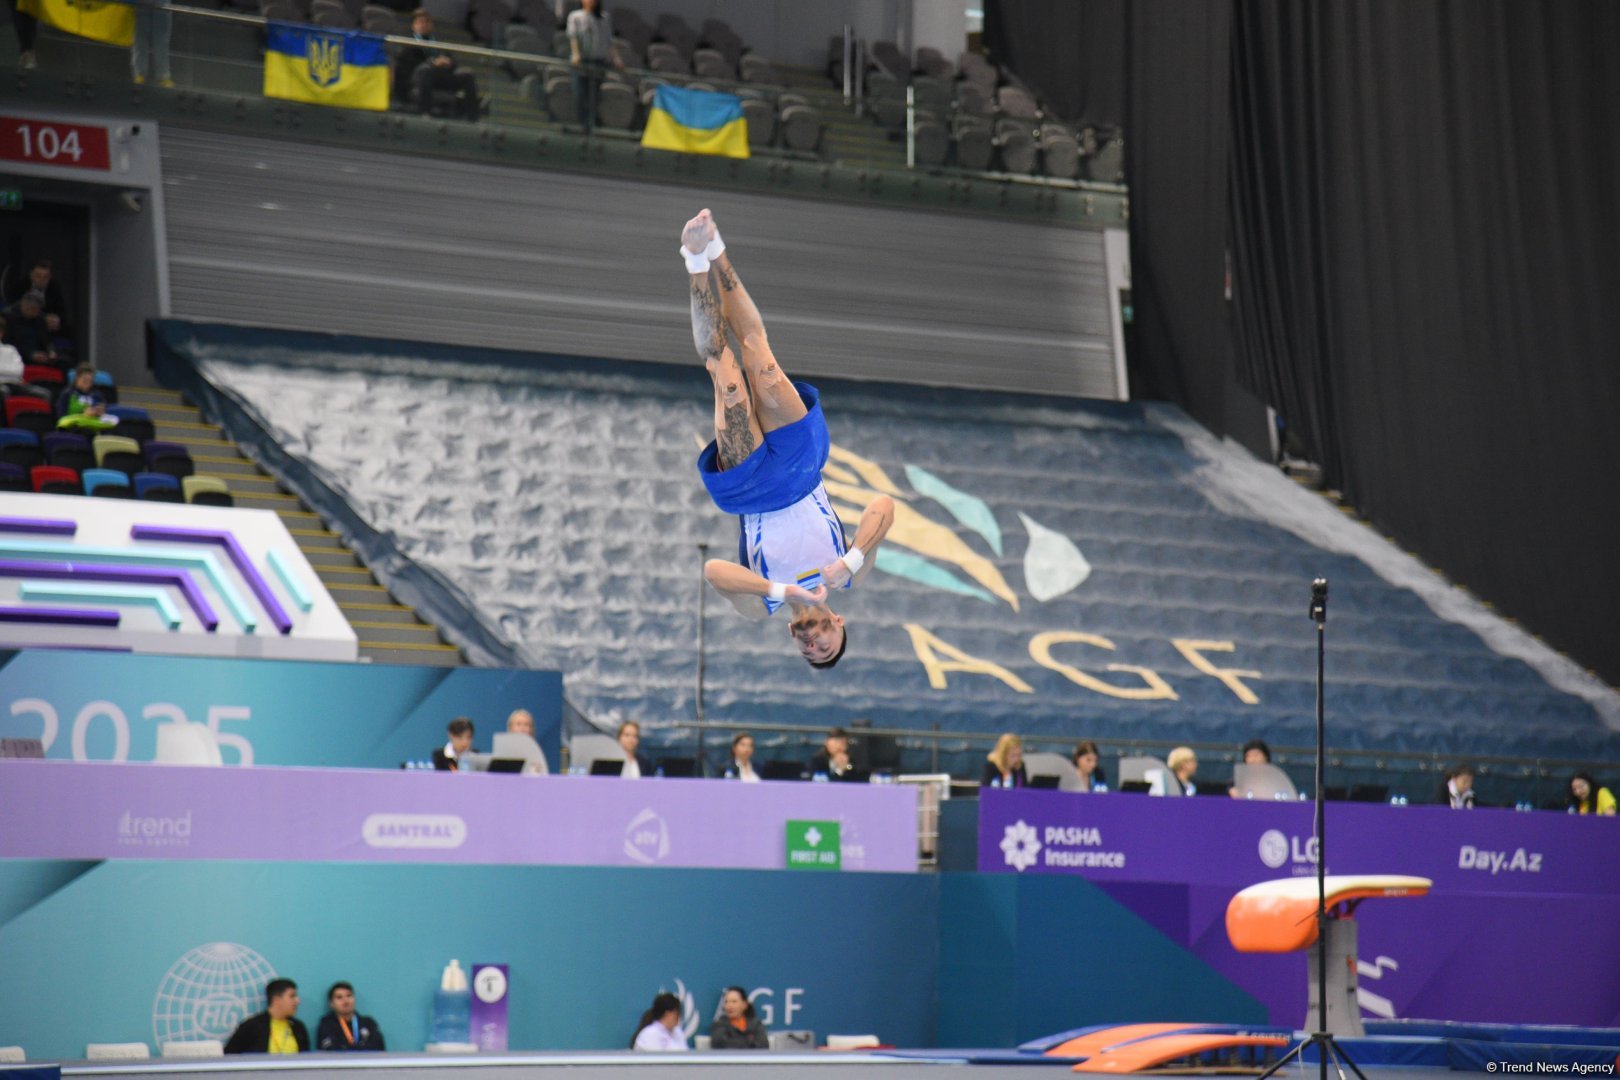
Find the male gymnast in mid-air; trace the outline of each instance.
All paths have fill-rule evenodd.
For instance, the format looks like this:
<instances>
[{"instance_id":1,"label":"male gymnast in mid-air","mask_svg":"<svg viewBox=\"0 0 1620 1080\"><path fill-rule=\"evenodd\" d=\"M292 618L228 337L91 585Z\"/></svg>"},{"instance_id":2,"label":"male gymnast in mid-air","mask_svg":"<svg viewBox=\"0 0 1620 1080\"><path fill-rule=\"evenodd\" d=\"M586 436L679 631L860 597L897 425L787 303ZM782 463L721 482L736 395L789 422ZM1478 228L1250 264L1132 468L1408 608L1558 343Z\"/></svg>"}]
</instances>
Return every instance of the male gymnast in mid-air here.
<instances>
[{"instance_id":1,"label":"male gymnast in mid-air","mask_svg":"<svg viewBox=\"0 0 1620 1080\"><path fill-rule=\"evenodd\" d=\"M891 498L879 494L862 513L853 545L849 545L820 478L831 445L816 388L789 380L772 353L761 318L732 263L707 208L684 226L681 249L690 277L693 340L713 382L715 438L700 454L697 467L712 499L721 510L740 517L739 562L708 560L705 578L745 616L763 619L786 604L792 612L788 630L802 655L813 667L830 668L842 658L848 641L844 620L827 606L831 591L848 588L865 576L895 516ZM741 364L727 340L727 326L740 346ZM719 284L718 297L710 279L711 267Z\"/></svg>"}]
</instances>

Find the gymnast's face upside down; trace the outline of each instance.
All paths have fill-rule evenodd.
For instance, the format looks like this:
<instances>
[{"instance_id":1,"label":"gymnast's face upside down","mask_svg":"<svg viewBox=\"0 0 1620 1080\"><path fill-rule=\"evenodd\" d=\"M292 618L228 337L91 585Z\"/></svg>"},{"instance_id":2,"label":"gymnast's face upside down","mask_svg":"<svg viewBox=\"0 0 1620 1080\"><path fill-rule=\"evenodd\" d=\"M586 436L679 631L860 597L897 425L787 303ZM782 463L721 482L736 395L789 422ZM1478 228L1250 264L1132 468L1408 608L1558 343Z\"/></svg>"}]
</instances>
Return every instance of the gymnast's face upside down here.
<instances>
[{"instance_id":1,"label":"gymnast's face upside down","mask_svg":"<svg viewBox=\"0 0 1620 1080\"><path fill-rule=\"evenodd\" d=\"M846 630L843 618L832 611L824 603L813 606L798 608L789 624L789 631L802 656L815 667L830 667L842 656L846 643Z\"/></svg>"}]
</instances>

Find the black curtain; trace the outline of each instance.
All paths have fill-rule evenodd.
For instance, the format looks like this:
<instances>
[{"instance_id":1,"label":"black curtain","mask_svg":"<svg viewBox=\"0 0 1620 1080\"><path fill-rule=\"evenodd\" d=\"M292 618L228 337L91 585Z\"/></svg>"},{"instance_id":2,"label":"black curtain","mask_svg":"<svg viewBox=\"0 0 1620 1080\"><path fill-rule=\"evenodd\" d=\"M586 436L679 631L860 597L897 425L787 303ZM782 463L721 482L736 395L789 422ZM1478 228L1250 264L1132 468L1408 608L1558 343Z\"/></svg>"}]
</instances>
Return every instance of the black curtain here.
<instances>
[{"instance_id":1,"label":"black curtain","mask_svg":"<svg viewBox=\"0 0 1620 1080\"><path fill-rule=\"evenodd\" d=\"M992 58L1024 79L1062 120L1083 125L1121 126L1125 119L1125 26L1128 0L987 0L984 6L984 42Z\"/></svg>"},{"instance_id":2,"label":"black curtain","mask_svg":"<svg viewBox=\"0 0 1620 1080\"><path fill-rule=\"evenodd\" d=\"M1620 7L1604 0L1527 3L1504 0L1233 0L1230 183L1239 376L1287 417L1324 467L1328 481L1376 526L1614 684L1620 684L1616 504L1620 491L1620 115Z\"/></svg>"}]
</instances>

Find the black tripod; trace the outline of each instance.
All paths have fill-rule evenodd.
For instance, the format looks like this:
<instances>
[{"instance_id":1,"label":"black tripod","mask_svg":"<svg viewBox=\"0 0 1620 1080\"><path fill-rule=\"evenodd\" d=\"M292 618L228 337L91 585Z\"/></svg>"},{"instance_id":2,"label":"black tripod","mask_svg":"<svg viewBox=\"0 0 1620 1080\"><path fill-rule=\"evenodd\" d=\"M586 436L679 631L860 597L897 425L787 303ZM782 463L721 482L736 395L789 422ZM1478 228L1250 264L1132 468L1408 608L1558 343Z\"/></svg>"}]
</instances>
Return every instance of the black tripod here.
<instances>
[{"instance_id":1,"label":"black tripod","mask_svg":"<svg viewBox=\"0 0 1620 1080\"><path fill-rule=\"evenodd\" d=\"M1267 1080L1295 1057L1302 1058L1307 1047L1315 1046L1318 1050L1321 1080L1327 1080L1329 1059L1333 1061L1339 1080L1347 1080L1342 1066L1347 1065L1359 1080L1367 1079L1328 1030L1327 1013L1327 938L1329 915L1325 901L1325 868L1326 864L1324 783L1325 763L1324 665L1326 608L1328 593L1328 580L1318 577L1312 584L1309 614L1317 628L1316 712L1316 759L1315 763L1314 830L1317 842L1316 867L1318 890L1317 990L1318 994L1318 1029L1262 1073L1258 1080Z\"/></svg>"}]
</instances>

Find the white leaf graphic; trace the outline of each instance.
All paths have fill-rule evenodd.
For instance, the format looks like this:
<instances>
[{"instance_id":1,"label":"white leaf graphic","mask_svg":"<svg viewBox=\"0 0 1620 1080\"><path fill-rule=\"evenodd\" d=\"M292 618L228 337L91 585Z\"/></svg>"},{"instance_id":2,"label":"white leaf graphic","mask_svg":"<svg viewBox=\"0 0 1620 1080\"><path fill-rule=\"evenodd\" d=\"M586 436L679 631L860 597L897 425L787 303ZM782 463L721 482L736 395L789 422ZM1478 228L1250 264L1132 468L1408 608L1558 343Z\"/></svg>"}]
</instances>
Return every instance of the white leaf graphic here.
<instances>
[{"instance_id":1,"label":"white leaf graphic","mask_svg":"<svg viewBox=\"0 0 1620 1080\"><path fill-rule=\"evenodd\" d=\"M1025 587L1037 601L1045 602L1065 594L1077 587L1089 577L1092 567L1075 544L1066 537L1042 525L1020 512L1019 517L1030 536L1024 559Z\"/></svg>"}]
</instances>

